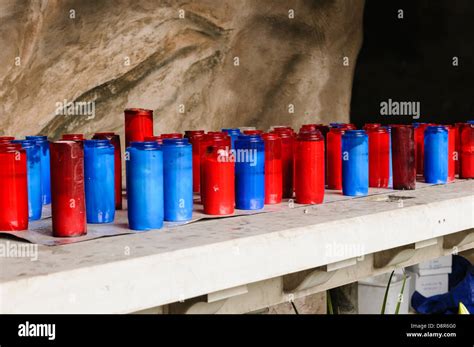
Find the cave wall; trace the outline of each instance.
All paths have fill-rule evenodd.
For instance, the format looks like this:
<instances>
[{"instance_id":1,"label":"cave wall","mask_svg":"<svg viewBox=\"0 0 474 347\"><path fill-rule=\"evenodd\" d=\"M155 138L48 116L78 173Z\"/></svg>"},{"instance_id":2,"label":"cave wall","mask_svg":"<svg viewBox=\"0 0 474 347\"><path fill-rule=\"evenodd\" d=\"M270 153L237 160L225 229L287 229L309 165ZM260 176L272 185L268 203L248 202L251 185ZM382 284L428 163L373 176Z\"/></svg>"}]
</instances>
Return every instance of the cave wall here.
<instances>
[{"instance_id":1,"label":"cave wall","mask_svg":"<svg viewBox=\"0 0 474 347\"><path fill-rule=\"evenodd\" d=\"M255 126L264 129L276 124L288 124L294 126L310 122L348 121L354 68L362 41L363 0L306 0L280 1L224 0L220 1L110 0L0 0L0 134L21 136L42 133L55 138L66 132L116 131L123 135L123 110L128 107L153 108L155 115L155 133L201 128L207 130L224 127ZM71 115L57 114L57 103L68 102L94 102L95 115Z\"/></svg>"}]
</instances>

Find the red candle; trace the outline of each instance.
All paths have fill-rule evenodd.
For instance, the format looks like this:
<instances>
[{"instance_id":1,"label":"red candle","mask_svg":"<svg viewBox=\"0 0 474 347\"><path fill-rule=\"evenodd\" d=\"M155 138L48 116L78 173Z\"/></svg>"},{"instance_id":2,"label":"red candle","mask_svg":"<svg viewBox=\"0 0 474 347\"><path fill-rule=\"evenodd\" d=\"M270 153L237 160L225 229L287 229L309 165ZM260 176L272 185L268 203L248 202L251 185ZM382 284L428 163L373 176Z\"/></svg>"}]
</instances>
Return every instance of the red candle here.
<instances>
[{"instance_id":1,"label":"red candle","mask_svg":"<svg viewBox=\"0 0 474 347\"><path fill-rule=\"evenodd\" d=\"M192 155L193 177L193 192L199 193L200 189L200 161L201 163L200 154L200 143L203 138L205 134L204 130L187 130L184 137L188 138L192 146Z\"/></svg>"},{"instance_id":2,"label":"red candle","mask_svg":"<svg viewBox=\"0 0 474 347\"><path fill-rule=\"evenodd\" d=\"M0 143L0 230L5 231L15 231L26 230L28 227L28 204L27 181L27 168L26 153L21 144Z\"/></svg>"},{"instance_id":3,"label":"red candle","mask_svg":"<svg viewBox=\"0 0 474 347\"><path fill-rule=\"evenodd\" d=\"M262 135L263 133L263 131L261 130L245 130L244 129L243 134L248 135Z\"/></svg>"},{"instance_id":4,"label":"red candle","mask_svg":"<svg viewBox=\"0 0 474 347\"><path fill-rule=\"evenodd\" d=\"M455 148L456 138L456 132L455 127L449 125L444 126L447 128L448 132L448 173L447 182L451 182L455 180L455 170L456 158L457 156Z\"/></svg>"},{"instance_id":5,"label":"red candle","mask_svg":"<svg viewBox=\"0 0 474 347\"><path fill-rule=\"evenodd\" d=\"M9 143L13 140L15 140L15 137L11 136L0 136L0 143Z\"/></svg>"},{"instance_id":6,"label":"red candle","mask_svg":"<svg viewBox=\"0 0 474 347\"><path fill-rule=\"evenodd\" d=\"M161 138L164 139L178 139L183 138L183 134L179 133L164 133L166 134L161 134Z\"/></svg>"},{"instance_id":7,"label":"red candle","mask_svg":"<svg viewBox=\"0 0 474 347\"><path fill-rule=\"evenodd\" d=\"M71 133L72 134L63 134L62 136L62 140L69 140L81 142L85 139L84 134L78 134L80 133L75 134Z\"/></svg>"},{"instance_id":8,"label":"red candle","mask_svg":"<svg viewBox=\"0 0 474 347\"><path fill-rule=\"evenodd\" d=\"M429 123L419 123L414 129L414 135L416 150L415 149L416 171L417 175L423 175L424 173L424 132L428 126L433 125Z\"/></svg>"},{"instance_id":9,"label":"red candle","mask_svg":"<svg viewBox=\"0 0 474 347\"><path fill-rule=\"evenodd\" d=\"M383 127L377 126L379 127L368 127L367 130L369 145L369 186L379 188L388 188L389 175L390 135L388 129Z\"/></svg>"},{"instance_id":10,"label":"red candle","mask_svg":"<svg viewBox=\"0 0 474 347\"><path fill-rule=\"evenodd\" d=\"M100 132L94 134L92 138L95 139L105 139L109 140L114 147L114 163L115 197L115 208L119 210L122 209L122 170L121 149L121 145L120 136L112 132Z\"/></svg>"},{"instance_id":11,"label":"red candle","mask_svg":"<svg viewBox=\"0 0 474 347\"><path fill-rule=\"evenodd\" d=\"M144 139L144 141L149 142L157 142L158 144L162 144L162 136L158 135L159 136L146 136Z\"/></svg>"},{"instance_id":12,"label":"red candle","mask_svg":"<svg viewBox=\"0 0 474 347\"><path fill-rule=\"evenodd\" d=\"M466 123L455 123L454 127L455 131L455 174L459 174L460 172L460 164L461 160L460 156L461 148L461 134L463 125L468 124Z\"/></svg>"},{"instance_id":13,"label":"red candle","mask_svg":"<svg viewBox=\"0 0 474 347\"><path fill-rule=\"evenodd\" d=\"M331 128L336 127L342 127L347 129L348 130L356 130L357 128L354 124L350 123L330 123L330 126Z\"/></svg>"},{"instance_id":14,"label":"red candle","mask_svg":"<svg viewBox=\"0 0 474 347\"><path fill-rule=\"evenodd\" d=\"M376 128L381 127L381 124L379 123L367 123L363 126L363 130L367 130L366 131ZM369 140L370 142L370 139Z\"/></svg>"},{"instance_id":15,"label":"red candle","mask_svg":"<svg viewBox=\"0 0 474 347\"><path fill-rule=\"evenodd\" d=\"M83 151L80 144L76 142L63 140L50 143L51 167L51 188L53 236L60 237L67 237L80 236L86 234L87 230L86 224L84 182Z\"/></svg>"},{"instance_id":16,"label":"red candle","mask_svg":"<svg viewBox=\"0 0 474 347\"><path fill-rule=\"evenodd\" d=\"M194 136L202 136L206 133L205 132L204 130L186 130L184 136L184 138L186 138L190 139Z\"/></svg>"},{"instance_id":17,"label":"red candle","mask_svg":"<svg viewBox=\"0 0 474 347\"><path fill-rule=\"evenodd\" d=\"M265 204L276 204L282 202L282 160L281 158L282 142L281 138L275 133L267 133L262 135L264 141L265 151Z\"/></svg>"},{"instance_id":18,"label":"red candle","mask_svg":"<svg viewBox=\"0 0 474 347\"><path fill-rule=\"evenodd\" d=\"M282 180L282 198L293 198L293 181L294 159L294 154L295 138L293 130L291 129L276 128L273 132L277 134L281 139Z\"/></svg>"},{"instance_id":19,"label":"red candle","mask_svg":"<svg viewBox=\"0 0 474 347\"><path fill-rule=\"evenodd\" d=\"M230 136L219 136L215 133L210 135L205 135L205 139L201 142L201 148L205 148L201 155L201 199L205 214L214 215L225 215L234 213L235 195L235 190L234 186L235 176L235 165L230 153Z\"/></svg>"},{"instance_id":20,"label":"red candle","mask_svg":"<svg viewBox=\"0 0 474 347\"><path fill-rule=\"evenodd\" d=\"M130 142L135 141L143 142L146 136L153 136L153 111L145 109L137 108L129 108L124 111L125 115L125 133L126 147L128 147Z\"/></svg>"},{"instance_id":21,"label":"red candle","mask_svg":"<svg viewBox=\"0 0 474 347\"><path fill-rule=\"evenodd\" d=\"M217 162L218 150L224 149L228 152L231 148L231 139L226 132L209 132L200 139L199 143L200 165L200 192L201 202L204 206L205 202L206 194L209 189L209 181L204 182L205 176L211 174L208 172L204 173L203 163L204 159L208 153L215 153L208 158L210 163L207 168L209 171L211 167L217 167L211 164ZM204 189L205 182L207 185L207 189Z\"/></svg>"},{"instance_id":22,"label":"red candle","mask_svg":"<svg viewBox=\"0 0 474 347\"><path fill-rule=\"evenodd\" d=\"M326 136L329 131L330 127L326 125L322 124L305 124L301 126L300 131L300 132L309 131L319 130L325 139L326 139Z\"/></svg>"},{"instance_id":23,"label":"red candle","mask_svg":"<svg viewBox=\"0 0 474 347\"><path fill-rule=\"evenodd\" d=\"M467 124L462 126L461 139L461 151L460 155L461 159L460 168L460 178L474 178L474 124Z\"/></svg>"},{"instance_id":24,"label":"red candle","mask_svg":"<svg viewBox=\"0 0 474 347\"><path fill-rule=\"evenodd\" d=\"M328 189L342 190L342 136L347 128L341 127L336 128L331 128L327 136L327 183Z\"/></svg>"},{"instance_id":25,"label":"red candle","mask_svg":"<svg viewBox=\"0 0 474 347\"><path fill-rule=\"evenodd\" d=\"M393 189L404 190L411 190L415 189L416 181L415 142L413 125L391 125L392 164L393 178Z\"/></svg>"},{"instance_id":26,"label":"red candle","mask_svg":"<svg viewBox=\"0 0 474 347\"><path fill-rule=\"evenodd\" d=\"M295 190L296 202L304 204L319 204L323 202L324 196L325 175L324 164L324 139L322 135L319 131L310 131L308 132L300 132L297 139L295 155Z\"/></svg>"}]
</instances>

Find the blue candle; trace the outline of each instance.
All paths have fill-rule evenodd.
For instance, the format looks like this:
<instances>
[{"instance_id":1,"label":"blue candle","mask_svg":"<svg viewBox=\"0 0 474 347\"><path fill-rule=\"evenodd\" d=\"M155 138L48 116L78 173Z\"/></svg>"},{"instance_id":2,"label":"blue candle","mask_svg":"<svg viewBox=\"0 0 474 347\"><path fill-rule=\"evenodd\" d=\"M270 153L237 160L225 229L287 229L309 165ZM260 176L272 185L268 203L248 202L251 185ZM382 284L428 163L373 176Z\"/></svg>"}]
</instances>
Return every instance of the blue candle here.
<instances>
[{"instance_id":1,"label":"blue candle","mask_svg":"<svg viewBox=\"0 0 474 347\"><path fill-rule=\"evenodd\" d=\"M86 207L87 223L108 223L113 222L115 214L115 185L114 172L115 152L114 147L109 140L104 139L102 140L84 140L84 169L85 191Z\"/></svg>"},{"instance_id":2,"label":"blue candle","mask_svg":"<svg viewBox=\"0 0 474 347\"><path fill-rule=\"evenodd\" d=\"M227 133L231 139L231 148L234 148L235 141L241 133L240 129L238 128L223 128L225 129L221 129L221 131Z\"/></svg>"},{"instance_id":3,"label":"blue candle","mask_svg":"<svg viewBox=\"0 0 474 347\"><path fill-rule=\"evenodd\" d=\"M162 147L163 155L163 173L164 195L164 219L167 221L188 221L192 219L193 201L193 185L192 181L193 177L192 168L192 146L186 138L182 139L164 139Z\"/></svg>"},{"instance_id":4,"label":"blue candle","mask_svg":"<svg viewBox=\"0 0 474 347\"><path fill-rule=\"evenodd\" d=\"M27 159L27 172L28 194L28 212L29 220L32 221L41 219L43 200L41 185L41 154L40 156L41 149L39 144L32 140L13 140L12 143L17 143L21 144L26 153Z\"/></svg>"},{"instance_id":5,"label":"blue candle","mask_svg":"<svg viewBox=\"0 0 474 347\"><path fill-rule=\"evenodd\" d=\"M40 146L41 172L41 181L42 201L43 205L47 205L51 203L51 193L50 170L50 153L49 142L47 136L26 136L26 140L31 140Z\"/></svg>"},{"instance_id":6,"label":"blue candle","mask_svg":"<svg viewBox=\"0 0 474 347\"><path fill-rule=\"evenodd\" d=\"M447 129L443 126L429 126L425 129L424 136L424 175L426 183L446 183L448 174L448 134Z\"/></svg>"},{"instance_id":7,"label":"blue candle","mask_svg":"<svg viewBox=\"0 0 474 347\"><path fill-rule=\"evenodd\" d=\"M163 153L160 145L156 142L131 142L129 147L127 148L125 157L126 163L127 198L129 227L133 230L143 230L158 229L162 228L164 219L163 192Z\"/></svg>"},{"instance_id":8,"label":"blue candle","mask_svg":"<svg viewBox=\"0 0 474 347\"><path fill-rule=\"evenodd\" d=\"M235 142L235 192L236 208L244 210L255 210L264 208L264 187L265 183L264 172L264 163L265 159L264 152L264 140L258 135L240 135Z\"/></svg>"},{"instance_id":9,"label":"blue candle","mask_svg":"<svg viewBox=\"0 0 474 347\"><path fill-rule=\"evenodd\" d=\"M368 136L364 130L346 130L342 138L342 176L343 194L349 196L363 196L368 194L368 187L369 183L368 174Z\"/></svg>"}]
</instances>

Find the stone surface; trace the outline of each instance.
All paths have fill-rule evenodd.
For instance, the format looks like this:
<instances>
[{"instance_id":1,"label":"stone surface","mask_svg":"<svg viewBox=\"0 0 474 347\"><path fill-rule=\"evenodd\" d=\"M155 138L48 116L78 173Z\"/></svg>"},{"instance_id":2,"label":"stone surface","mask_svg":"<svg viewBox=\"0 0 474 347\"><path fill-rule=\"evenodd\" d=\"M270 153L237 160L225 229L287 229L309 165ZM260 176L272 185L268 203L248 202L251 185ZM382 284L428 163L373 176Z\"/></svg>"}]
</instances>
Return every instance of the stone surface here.
<instances>
[{"instance_id":1,"label":"stone surface","mask_svg":"<svg viewBox=\"0 0 474 347\"><path fill-rule=\"evenodd\" d=\"M295 126L307 122L344 121L348 119L353 73L362 38L363 0L263 1L238 0L162 1L142 0L99 1L89 0L3 0L0 4L0 134L22 135L44 133L56 138L63 132L83 132L88 135L99 130L117 131L123 135L123 109L127 107L143 107L155 110L155 133L196 128L212 129L248 125L265 129L274 124L289 124ZM57 102L95 102L95 115L56 115ZM346 55L349 59L349 67L342 64ZM288 113L290 104L294 105L294 114ZM289 10L294 10L294 18L289 18ZM235 57L239 57L239 66L234 65ZM180 105L184 105L184 113L180 113Z\"/></svg>"}]
</instances>

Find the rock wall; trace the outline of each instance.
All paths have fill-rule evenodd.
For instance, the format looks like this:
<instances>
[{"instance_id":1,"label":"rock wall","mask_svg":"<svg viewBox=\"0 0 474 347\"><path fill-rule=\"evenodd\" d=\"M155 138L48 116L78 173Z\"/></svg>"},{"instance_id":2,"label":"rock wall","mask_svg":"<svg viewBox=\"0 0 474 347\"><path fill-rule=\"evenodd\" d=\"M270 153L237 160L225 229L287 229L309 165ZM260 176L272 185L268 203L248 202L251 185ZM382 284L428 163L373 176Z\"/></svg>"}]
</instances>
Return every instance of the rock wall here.
<instances>
[{"instance_id":1,"label":"rock wall","mask_svg":"<svg viewBox=\"0 0 474 347\"><path fill-rule=\"evenodd\" d=\"M189 1L143 0L0 0L0 134L22 135L41 133L56 138L63 132L83 132L89 135L96 131L116 131L123 135L123 110L128 107L152 108L155 113L155 133L201 128L208 130L224 127L255 126L264 129L276 124L298 125L309 122L348 121L353 73L362 39L363 0L299 0L287 1L259 0L193 0ZM69 102L94 102L95 114L58 115L58 103Z\"/></svg>"}]
</instances>

